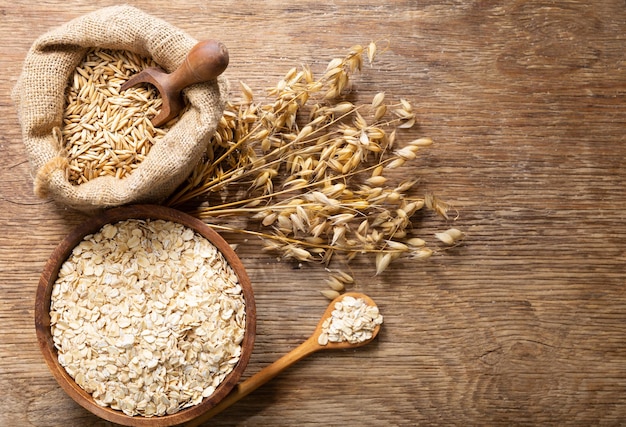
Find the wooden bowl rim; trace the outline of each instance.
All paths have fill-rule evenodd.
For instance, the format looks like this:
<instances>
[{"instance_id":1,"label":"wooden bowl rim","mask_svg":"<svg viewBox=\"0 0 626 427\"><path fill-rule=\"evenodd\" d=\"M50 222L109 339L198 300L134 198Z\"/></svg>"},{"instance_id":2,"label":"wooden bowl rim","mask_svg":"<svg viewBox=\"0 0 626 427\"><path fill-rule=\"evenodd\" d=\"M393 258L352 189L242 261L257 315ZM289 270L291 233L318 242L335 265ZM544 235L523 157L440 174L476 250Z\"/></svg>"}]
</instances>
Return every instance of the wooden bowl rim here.
<instances>
[{"instance_id":1,"label":"wooden bowl rim","mask_svg":"<svg viewBox=\"0 0 626 427\"><path fill-rule=\"evenodd\" d=\"M242 262L227 242L214 230L197 218L178 210L158 205L133 205L106 210L95 216L91 217L71 231L57 246L48 260L40 277L35 302L35 325L38 342L46 363L58 383L73 400L94 414L108 421L129 426L145 426L164 427L183 423L194 419L210 409L226 396L238 382L248 363L253 349L256 330L256 310L252 286ZM120 411L98 405L94 401L91 395L78 386L58 361L58 355L52 339L49 314L52 286L56 279L61 266L73 249L84 237L101 229L105 224L119 222L128 219L139 219L166 220L176 222L191 228L209 240L223 255L236 274L240 283L245 302L246 322L240 359L231 372L220 384L214 393L198 404L170 415L147 417L139 416L131 417Z\"/></svg>"}]
</instances>

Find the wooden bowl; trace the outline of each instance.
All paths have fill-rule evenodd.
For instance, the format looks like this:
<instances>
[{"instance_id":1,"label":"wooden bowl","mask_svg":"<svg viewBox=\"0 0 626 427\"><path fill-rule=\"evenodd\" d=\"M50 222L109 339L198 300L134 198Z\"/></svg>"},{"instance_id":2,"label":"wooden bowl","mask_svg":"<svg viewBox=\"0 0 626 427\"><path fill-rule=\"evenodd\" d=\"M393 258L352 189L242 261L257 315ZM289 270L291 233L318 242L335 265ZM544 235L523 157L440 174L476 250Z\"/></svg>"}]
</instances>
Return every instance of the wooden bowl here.
<instances>
[{"instance_id":1,"label":"wooden bowl","mask_svg":"<svg viewBox=\"0 0 626 427\"><path fill-rule=\"evenodd\" d=\"M60 386L79 404L94 414L108 421L129 426L170 426L187 422L209 410L227 395L238 382L248 363L254 344L256 320L256 310L251 284L241 261L226 241L207 225L198 219L179 211L161 206L145 205L137 205L112 209L89 219L74 230L62 240L49 259L41 275L36 296L35 311L35 322L37 338L46 363ZM86 235L94 233L101 229L105 224L118 222L127 219L160 219L179 223L194 230L207 239L221 252L236 274L242 289L245 303L246 321L241 356L234 368L216 389L214 393L197 405L182 410L175 414L149 417L137 416L131 417L120 411L97 405L91 395L78 386L58 361L58 354L53 342L50 321L51 291L62 265L72 252L73 248L81 242Z\"/></svg>"}]
</instances>

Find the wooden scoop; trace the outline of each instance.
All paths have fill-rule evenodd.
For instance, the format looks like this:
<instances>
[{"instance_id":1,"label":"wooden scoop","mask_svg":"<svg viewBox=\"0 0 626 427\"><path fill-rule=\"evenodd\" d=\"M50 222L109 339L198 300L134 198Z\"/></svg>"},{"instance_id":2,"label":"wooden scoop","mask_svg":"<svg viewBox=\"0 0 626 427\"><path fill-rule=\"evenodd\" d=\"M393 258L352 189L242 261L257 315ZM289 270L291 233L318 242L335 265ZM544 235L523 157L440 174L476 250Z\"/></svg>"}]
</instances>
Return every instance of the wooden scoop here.
<instances>
[{"instance_id":1,"label":"wooden scoop","mask_svg":"<svg viewBox=\"0 0 626 427\"><path fill-rule=\"evenodd\" d=\"M222 400L215 406L197 418L185 424L184 427L196 427L226 409L276 376L281 372L303 358L319 350L330 350L354 348L362 346L372 341L377 335L380 329L380 325L376 326L370 339L353 344L346 341L340 342L329 342L325 345L320 345L317 340L322 332L323 322L330 317L336 302L340 301L347 296L363 299L366 304L372 306L376 305L374 301L364 294L351 292L343 294L332 301L326 310L312 335L305 341L297 347L257 373L239 384Z\"/></svg>"},{"instance_id":2,"label":"wooden scoop","mask_svg":"<svg viewBox=\"0 0 626 427\"><path fill-rule=\"evenodd\" d=\"M192 48L181 65L173 72L169 74L157 67L146 68L124 83L121 88L122 91L142 83L150 83L156 87L162 98L162 105L160 113L151 120L155 127L161 126L180 113L184 106L181 90L193 84L209 81L218 77L227 68L229 61L228 49L220 42L213 40L206 40L198 43Z\"/></svg>"}]
</instances>

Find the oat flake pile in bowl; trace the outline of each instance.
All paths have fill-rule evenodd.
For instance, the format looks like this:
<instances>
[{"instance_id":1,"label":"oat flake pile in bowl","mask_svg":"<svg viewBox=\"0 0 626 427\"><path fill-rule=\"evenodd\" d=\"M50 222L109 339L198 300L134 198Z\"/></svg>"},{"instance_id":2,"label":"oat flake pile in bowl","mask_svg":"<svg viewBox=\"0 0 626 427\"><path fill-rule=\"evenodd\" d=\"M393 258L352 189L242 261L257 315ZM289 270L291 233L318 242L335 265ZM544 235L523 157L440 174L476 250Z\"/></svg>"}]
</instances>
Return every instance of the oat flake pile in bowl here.
<instances>
[{"instance_id":1,"label":"oat flake pile in bowl","mask_svg":"<svg viewBox=\"0 0 626 427\"><path fill-rule=\"evenodd\" d=\"M121 410L128 415L154 416L176 413L181 409L197 404L212 393L238 360L245 327L244 299L235 274L215 247L206 239L180 224L161 220L128 220L115 224L107 224L99 232L89 236L75 248L70 258L63 264L52 292L50 317L54 342L59 352L59 361L80 387L92 395L97 404Z\"/></svg>"},{"instance_id":2,"label":"oat flake pile in bowl","mask_svg":"<svg viewBox=\"0 0 626 427\"><path fill-rule=\"evenodd\" d=\"M136 206L106 212L70 234L54 252L42 274L36 305L37 333L46 361L59 382L77 402L101 417L119 423L134 419L130 425L149 425L150 416L179 422L188 420L215 405L236 384L248 361L254 341L255 312L251 286L241 263L227 243L211 230L209 235L200 221L174 210L157 206Z\"/></svg>"}]
</instances>

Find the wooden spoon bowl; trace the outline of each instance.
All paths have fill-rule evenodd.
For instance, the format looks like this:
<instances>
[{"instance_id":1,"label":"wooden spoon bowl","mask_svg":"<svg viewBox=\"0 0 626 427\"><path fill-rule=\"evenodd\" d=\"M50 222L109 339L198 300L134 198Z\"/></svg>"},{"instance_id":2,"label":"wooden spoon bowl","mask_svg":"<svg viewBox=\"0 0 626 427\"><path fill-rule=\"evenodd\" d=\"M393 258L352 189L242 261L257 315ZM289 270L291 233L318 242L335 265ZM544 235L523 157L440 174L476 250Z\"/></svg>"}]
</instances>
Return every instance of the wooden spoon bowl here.
<instances>
[{"instance_id":1,"label":"wooden spoon bowl","mask_svg":"<svg viewBox=\"0 0 626 427\"><path fill-rule=\"evenodd\" d=\"M153 426L157 427L177 425L196 418L212 408L226 396L238 382L248 363L254 345L256 321L256 312L252 286L241 261L226 241L207 225L198 219L179 211L161 206L137 205L108 210L97 216L90 218L65 237L53 252L43 270L37 290L35 306L35 322L37 338L46 363L56 380L72 399L91 412L104 419L118 424L130 426ZM53 342L50 321L51 292L61 267L73 250L87 235L97 232L106 224L119 222L127 219L147 219L172 221L193 229L208 240L221 252L236 274L243 291L246 315L246 324L240 359L228 376L223 380L212 395L204 399L199 404L170 415L147 417L138 416L132 417L113 409L96 404L91 395L78 386L62 365L58 361L58 354Z\"/></svg>"}]
</instances>

